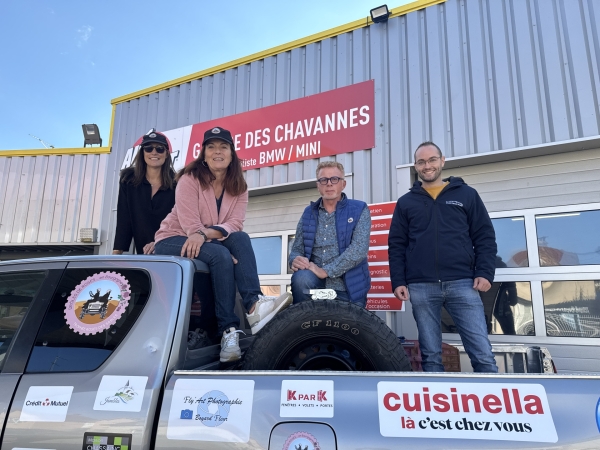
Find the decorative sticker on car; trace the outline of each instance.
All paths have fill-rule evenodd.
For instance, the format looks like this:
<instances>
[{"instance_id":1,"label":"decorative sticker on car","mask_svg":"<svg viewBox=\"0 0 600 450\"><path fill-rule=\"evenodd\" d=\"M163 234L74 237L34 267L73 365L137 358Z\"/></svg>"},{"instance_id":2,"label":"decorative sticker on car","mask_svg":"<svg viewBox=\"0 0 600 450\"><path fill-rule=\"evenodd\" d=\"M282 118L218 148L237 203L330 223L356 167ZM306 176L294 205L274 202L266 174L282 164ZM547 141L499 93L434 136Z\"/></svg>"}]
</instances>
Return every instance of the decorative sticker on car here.
<instances>
[{"instance_id":1,"label":"decorative sticker on car","mask_svg":"<svg viewBox=\"0 0 600 450\"><path fill-rule=\"evenodd\" d=\"M73 386L30 386L29 388L20 414L19 421L24 422L65 422L73 390Z\"/></svg>"},{"instance_id":2,"label":"decorative sticker on car","mask_svg":"<svg viewBox=\"0 0 600 450\"><path fill-rule=\"evenodd\" d=\"M334 384L333 380L282 380L280 408L280 417L293 417L330 418L334 417Z\"/></svg>"},{"instance_id":3,"label":"decorative sticker on car","mask_svg":"<svg viewBox=\"0 0 600 450\"><path fill-rule=\"evenodd\" d=\"M381 435L387 437L402 437L501 440L540 442L557 442L558 438L544 387L538 384L476 383L378 382L378 405L380 429Z\"/></svg>"},{"instance_id":4,"label":"decorative sticker on car","mask_svg":"<svg viewBox=\"0 0 600 450\"><path fill-rule=\"evenodd\" d=\"M132 447L132 434L113 433L97 432L99 433L91 432L85 432L84 435L82 450L130 450Z\"/></svg>"},{"instance_id":5,"label":"decorative sticker on car","mask_svg":"<svg viewBox=\"0 0 600 450\"><path fill-rule=\"evenodd\" d=\"M178 379L174 385L167 430L167 439L225 442L249 442L254 388L254 380Z\"/></svg>"},{"instance_id":6,"label":"decorative sticker on car","mask_svg":"<svg viewBox=\"0 0 600 450\"><path fill-rule=\"evenodd\" d=\"M93 410L116 411L137 412L141 411L146 386L148 378L147 376L115 376L105 375L102 378L96 397Z\"/></svg>"},{"instance_id":7,"label":"decorative sticker on car","mask_svg":"<svg viewBox=\"0 0 600 450\"><path fill-rule=\"evenodd\" d=\"M298 432L294 433L287 438L283 446L283 450L320 450L319 444L316 438L311 434L307 432L303 431Z\"/></svg>"},{"instance_id":8,"label":"decorative sticker on car","mask_svg":"<svg viewBox=\"0 0 600 450\"><path fill-rule=\"evenodd\" d=\"M84 280L73 290L67 300L65 308L65 319L70 328L78 334L91 335L99 333L110 328L122 316L128 305L131 293L128 280L120 274L113 272L101 272L93 275Z\"/></svg>"}]
</instances>

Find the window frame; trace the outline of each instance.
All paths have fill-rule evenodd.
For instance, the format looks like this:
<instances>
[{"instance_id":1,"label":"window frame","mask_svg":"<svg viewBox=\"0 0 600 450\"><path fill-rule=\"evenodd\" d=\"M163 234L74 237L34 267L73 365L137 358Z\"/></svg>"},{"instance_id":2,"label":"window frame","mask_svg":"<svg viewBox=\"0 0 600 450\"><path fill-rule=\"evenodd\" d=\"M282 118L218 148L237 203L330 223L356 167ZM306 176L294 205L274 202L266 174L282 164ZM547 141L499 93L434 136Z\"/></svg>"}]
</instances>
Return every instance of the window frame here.
<instances>
[{"instance_id":1,"label":"window frame","mask_svg":"<svg viewBox=\"0 0 600 450\"><path fill-rule=\"evenodd\" d=\"M275 232L270 232L250 233L249 236L252 240L253 238L276 237L281 237L282 241L280 259L281 257L280 274L259 275L260 286L264 286L268 285L275 286L280 286L280 292L282 293L286 292L287 287L291 282L292 274L287 274L288 266L287 262L288 256L287 249L289 236L297 234L294 228L293 230L287 230Z\"/></svg>"}]
</instances>

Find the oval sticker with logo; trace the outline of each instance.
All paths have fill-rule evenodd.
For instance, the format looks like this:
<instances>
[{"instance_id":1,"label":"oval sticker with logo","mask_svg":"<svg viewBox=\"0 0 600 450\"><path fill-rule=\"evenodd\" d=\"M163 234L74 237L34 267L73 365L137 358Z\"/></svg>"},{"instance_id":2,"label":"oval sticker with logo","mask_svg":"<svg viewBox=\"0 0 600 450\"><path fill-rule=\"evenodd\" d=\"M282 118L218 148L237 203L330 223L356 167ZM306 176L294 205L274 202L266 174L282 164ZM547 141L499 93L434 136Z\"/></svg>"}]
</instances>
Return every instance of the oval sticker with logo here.
<instances>
[{"instance_id":1,"label":"oval sticker with logo","mask_svg":"<svg viewBox=\"0 0 600 450\"><path fill-rule=\"evenodd\" d=\"M93 275L84 280L73 290L67 300L65 308L65 319L70 328L78 334L91 335L99 333L110 328L123 314L128 305L131 292L128 280L120 274L113 272L101 272Z\"/></svg>"},{"instance_id":2,"label":"oval sticker with logo","mask_svg":"<svg viewBox=\"0 0 600 450\"><path fill-rule=\"evenodd\" d=\"M303 431L299 431L289 436L283 446L283 450L320 450L320 446L316 438L311 434L307 432Z\"/></svg>"}]
</instances>

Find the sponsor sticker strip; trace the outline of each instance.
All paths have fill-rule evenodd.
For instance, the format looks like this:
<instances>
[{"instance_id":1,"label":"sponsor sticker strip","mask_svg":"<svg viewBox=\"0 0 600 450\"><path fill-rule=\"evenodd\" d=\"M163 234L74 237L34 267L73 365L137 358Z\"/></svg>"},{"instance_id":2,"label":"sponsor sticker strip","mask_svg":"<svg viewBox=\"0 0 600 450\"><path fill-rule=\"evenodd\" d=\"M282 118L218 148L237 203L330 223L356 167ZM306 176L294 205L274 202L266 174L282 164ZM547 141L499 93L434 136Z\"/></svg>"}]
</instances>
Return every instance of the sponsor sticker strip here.
<instances>
[{"instance_id":1,"label":"sponsor sticker strip","mask_svg":"<svg viewBox=\"0 0 600 450\"><path fill-rule=\"evenodd\" d=\"M386 437L399 437L504 440L540 442L557 442L558 438L544 387L539 384L463 383L420 383L378 382L378 390L380 433Z\"/></svg>"},{"instance_id":2,"label":"sponsor sticker strip","mask_svg":"<svg viewBox=\"0 0 600 450\"><path fill-rule=\"evenodd\" d=\"M313 417L330 418L334 417L334 384L333 380L283 380L281 390L280 417Z\"/></svg>"}]
</instances>

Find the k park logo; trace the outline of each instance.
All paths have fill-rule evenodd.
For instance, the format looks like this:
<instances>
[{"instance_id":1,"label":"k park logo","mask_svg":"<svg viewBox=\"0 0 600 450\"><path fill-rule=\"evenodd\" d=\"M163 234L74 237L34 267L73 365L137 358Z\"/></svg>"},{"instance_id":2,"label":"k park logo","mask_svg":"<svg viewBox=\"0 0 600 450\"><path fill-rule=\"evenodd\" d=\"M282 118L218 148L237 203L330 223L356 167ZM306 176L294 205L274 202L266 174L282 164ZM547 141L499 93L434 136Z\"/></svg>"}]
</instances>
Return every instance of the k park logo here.
<instances>
[{"instance_id":1,"label":"k park logo","mask_svg":"<svg viewBox=\"0 0 600 450\"><path fill-rule=\"evenodd\" d=\"M297 393L297 391L288 389L287 392L287 401L293 401L297 400L325 402L329 401L326 399L327 391L323 390L319 390L315 393Z\"/></svg>"}]
</instances>

